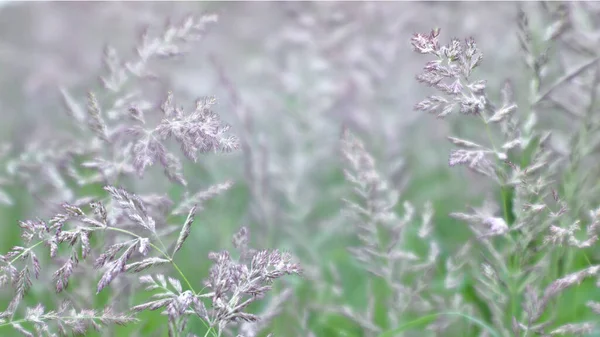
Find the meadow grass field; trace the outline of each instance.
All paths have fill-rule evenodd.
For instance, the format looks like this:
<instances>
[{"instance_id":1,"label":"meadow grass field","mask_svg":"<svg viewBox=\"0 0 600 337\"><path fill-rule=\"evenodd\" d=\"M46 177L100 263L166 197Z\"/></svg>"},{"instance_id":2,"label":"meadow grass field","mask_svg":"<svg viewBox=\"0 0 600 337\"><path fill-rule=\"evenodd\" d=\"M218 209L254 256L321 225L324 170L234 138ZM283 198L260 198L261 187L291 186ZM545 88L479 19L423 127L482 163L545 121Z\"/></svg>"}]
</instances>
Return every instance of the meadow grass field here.
<instances>
[{"instance_id":1,"label":"meadow grass field","mask_svg":"<svg viewBox=\"0 0 600 337\"><path fill-rule=\"evenodd\" d=\"M3 111L0 179L0 336L302 336L389 337L414 336L469 337L600 336L600 208L599 173L600 119L597 92L600 81L600 7L594 2L257 2L7 3L0 8L0 107Z\"/></svg>"}]
</instances>

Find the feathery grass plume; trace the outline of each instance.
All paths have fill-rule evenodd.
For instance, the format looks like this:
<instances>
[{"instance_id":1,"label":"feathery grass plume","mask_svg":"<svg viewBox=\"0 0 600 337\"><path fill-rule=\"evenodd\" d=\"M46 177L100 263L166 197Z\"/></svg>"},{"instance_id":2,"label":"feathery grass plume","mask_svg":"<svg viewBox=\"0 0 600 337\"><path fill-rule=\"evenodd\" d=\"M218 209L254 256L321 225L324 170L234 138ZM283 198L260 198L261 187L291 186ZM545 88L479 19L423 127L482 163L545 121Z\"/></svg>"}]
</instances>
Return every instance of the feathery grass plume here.
<instances>
[{"instance_id":1,"label":"feathery grass plume","mask_svg":"<svg viewBox=\"0 0 600 337\"><path fill-rule=\"evenodd\" d=\"M496 329L506 336L534 331L539 333L555 323L551 320L540 321L546 309L548 300L559 294L567 287L580 282L584 275L596 275L596 266L565 276L561 272L573 267L565 264L558 266L556 258L565 252L550 245L566 243L578 249L592 246L597 240L597 225L593 220L588 229L588 240L581 241L573 235L579 228L579 215L571 212L572 205L580 210L587 205L573 203L568 176L579 163L578 157L566 159L569 164L562 164L565 160L552 146L552 138L537 123L538 104L548 98L553 88L567 82L595 62L594 58L548 87L544 87L548 66L546 54L536 54L525 13L521 11L518 19L521 45L526 53L526 63L533 72L530 97L531 106L525 108L525 113L518 114L512 87L507 80L502 92L502 104L496 108L486 91L485 82L472 79L473 71L483 60L472 38L462 43L455 38L447 46L439 43L440 30L433 30L428 34L415 34L411 42L416 53L434 55L437 59L428 63L417 80L441 92L443 96L432 96L416 105L415 109L435 113L442 118L457 110L466 115L478 118L485 128L489 144L485 146L473 141L450 136L450 141L462 149L451 152L450 165L463 164L495 181L500 192L500 207L490 208L489 203L472 214L452 212L451 216L467 222L474 233L477 244L471 247L481 248L483 262L477 270L475 288L479 296L486 298L488 310L492 313L489 319ZM548 277L556 280L546 287L546 294L540 301L529 295L529 304L521 307L522 289L529 284L530 294L537 288L545 287ZM592 329L592 325L584 323L563 325L554 329L550 334L583 333ZM561 25L566 16L560 16L543 43L559 38L566 28ZM569 249L567 261L572 260L574 251ZM560 187L560 192L551 187L556 184ZM478 262L468 261L476 269ZM498 142L498 136L502 137L502 146ZM539 237L547 237L542 243Z\"/></svg>"},{"instance_id":2,"label":"feathery grass plume","mask_svg":"<svg viewBox=\"0 0 600 337\"><path fill-rule=\"evenodd\" d=\"M128 315L116 314L108 307L101 311L87 310L77 310L68 302L63 302L56 311L46 311L43 305L39 304L31 308L27 308L25 315L22 319L14 321L0 319L0 328L6 326L10 326L22 335L31 337L45 335L51 335L52 328L50 324L56 324L58 332L61 336L66 336L70 334L84 335L91 330L97 331L101 331L103 325L125 325L138 321ZM35 334L31 332L23 326L25 324L32 324L35 330Z\"/></svg>"},{"instance_id":3,"label":"feathery grass plume","mask_svg":"<svg viewBox=\"0 0 600 337\"><path fill-rule=\"evenodd\" d=\"M110 184L135 172L141 175L147 167L157 162L163 167L166 176L174 182L185 185L180 160L164 147L166 138L175 138L189 157L197 158L197 151L230 150L237 147L235 137L224 135L229 126L220 123L216 115L209 109L215 100L199 99L193 112L185 113L179 108L169 107L172 111L154 128L145 129L146 119L153 120L152 115L155 109L154 98L149 99L143 89L150 78L157 78L152 69L158 61L162 62L186 53L192 43L199 42L211 24L217 21L217 15L209 14L195 17L191 15L178 24L170 24L157 35L149 27L143 34L136 49L136 56L123 60L115 48L106 45L103 59L106 73L100 77L105 91L88 92L87 109L65 88L60 89L66 110L72 124L79 128L66 137L53 135L51 139L34 139L20 157L9 162L9 175L26 183L30 192L42 200L50 199L48 205L50 214L56 211L54 204L65 202L75 203L76 188L96 183ZM96 137L88 137L90 129ZM76 187L72 187L71 180L75 181ZM93 170L91 176L87 169Z\"/></svg>"},{"instance_id":4,"label":"feathery grass plume","mask_svg":"<svg viewBox=\"0 0 600 337\"><path fill-rule=\"evenodd\" d=\"M29 248L16 247L3 258L7 265L2 268L4 280L12 282L17 291L17 295L8 309L14 310L20 300L31 286L31 269L37 276L40 267L33 249L42 243L50 247L50 256L56 256L60 245L72 246L69 260L54 274L57 291L65 290L76 266L90 255L90 236L97 232L112 232L122 238L102 248L103 252L95 259L94 268L105 270L97 285L97 292L101 291L112 283L125 272L138 273L166 265L173 265L189 289L185 291L180 281L175 278L168 277L169 283L176 291L169 291L169 298L134 306L134 311L151 310L166 307L170 322L176 329L183 329L182 321L194 307L200 319L206 319L210 328L219 331L238 319L256 321L259 317L242 311L250 303L266 294L271 288L271 282L285 275L301 273L299 266L291 261L291 255L274 250L253 250L248 248L248 231L243 227L236 236L235 245L241 254L240 262L233 261L227 252L212 253L211 257L215 262L206 288L214 290L209 295L196 293L188 280L173 260L173 256L182 246L189 235L195 211L193 207L180 231L171 255L167 254L163 240L158 234L157 224L143 198L116 187L106 186L110 196L108 207L98 201L89 205L94 215L89 215L79 207L67 204L63 205L65 212L57 215L47 222L41 221L27 221L20 223L28 242L35 239L42 240ZM164 277L159 275L155 282L151 276L142 276L140 282L155 284L148 289L167 288ZM200 301L205 297L212 297L213 303L210 316L201 313L206 311ZM18 259L28 261L19 272L14 264Z\"/></svg>"},{"instance_id":5,"label":"feathery grass plume","mask_svg":"<svg viewBox=\"0 0 600 337\"><path fill-rule=\"evenodd\" d=\"M154 76L151 69L154 60L168 59L185 53L189 44L202 38L208 25L218 20L215 15L205 15L197 18L190 16L178 25L169 25L161 35L154 37L149 30L144 33L137 49L137 56L127 61L122 61L115 49L107 45L105 51L104 59L107 75L101 77L104 87L108 92L102 96L117 97L106 103L94 94L90 94L88 118L75 122L87 122L100 137L110 143L102 153L94 156L83 165L101 171L92 181L112 181L120 175L135 172L141 176L149 166L158 163L163 167L166 176L174 182L185 185L180 160L168 150L163 141L173 137L179 144L186 157L196 161L198 152L234 151L237 147L237 138L225 134L230 127L220 123L218 116L210 109L216 102L214 98L203 98L198 100L193 112L186 112L180 107L175 106L173 94L169 92L167 97L159 108L163 116L155 127L149 127L147 121L155 107L138 89L129 89L131 84ZM78 104L63 88L63 96L70 115L80 116ZM103 115L101 105L107 105Z\"/></svg>"},{"instance_id":6,"label":"feathery grass plume","mask_svg":"<svg viewBox=\"0 0 600 337\"><path fill-rule=\"evenodd\" d=\"M465 164L471 169L492 179L506 192L509 186L507 177L509 173L504 162L509 160L509 151L515 142L509 131L514 119L510 118L517 106L511 102L510 87L505 86L502 106L498 109L494 108L486 94L484 81L470 79L473 71L482 62L482 57L473 39L467 39L463 44L457 39L453 39L450 44L442 46L438 41L440 29L427 34L415 34L412 39L413 48L417 53L434 55L437 59L428 63L424 68L424 72L417 79L441 92L444 96L429 98L416 105L415 109L438 113L438 117L445 117L457 109L463 114L479 118L488 131L490 146L483 146L476 142L455 137L450 138L452 143L463 148L451 152L449 165ZM509 332L505 328L513 318L506 314L505 307L516 300L514 277L505 261L505 257L515 253L514 246L500 251L490 242L490 238L495 236L506 237L509 232L508 204L501 204L505 212L501 218L489 204L481 210L476 210L475 214L455 213L451 215L468 222L477 239L489 255L481 264L473 260L468 263L480 270L475 287L479 294L488 300L494 323L500 331ZM512 144L498 147L489 131L490 126L499 123L505 124L504 132L505 144ZM443 81L447 78L454 82L448 84ZM501 288L508 284L509 292ZM504 202L511 202L503 194ZM434 101L444 105L433 104Z\"/></svg>"},{"instance_id":7,"label":"feathery grass plume","mask_svg":"<svg viewBox=\"0 0 600 337\"><path fill-rule=\"evenodd\" d=\"M121 61L115 49L107 47L104 59L108 74L101 79L107 92L89 93L87 115L65 89L61 90L72 120L77 124L83 124L82 134L92 138L77 143L81 146L58 152L50 148L44 158L35 157L30 165L25 157L11 163L12 173L20 178L29 178L28 165L34 170L53 168L53 188L71 193L63 197L60 209L46 220L42 218L20 222L24 246L15 246L6 254L0 256L0 284L13 286L14 296L1 316L0 327L11 327L22 334L31 336L30 324L36 332L67 334L68 328L74 333L83 334L91 328L99 330L101 325L126 324L137 321L131 314L114 314L110 308L102 312L87 309L75 311L68 306L56 311L45 311L43 307L23 309L20 304L37 279L49 268L41 263L38 255L46 246L48 256L60 264L52 275L57 293L70 292L69 285L72 279L85 274L77 271L82 266L92 263L94 268L102 272L95 287L97 294L120 282L136 293L138 286L130 283L128 275L151 271L155 274L139 278L142 283L165 291L159 301L153 301L127 308L136 311L164 308L168 318L168 327L170 336L183 336L189 332L188 319L194 315L207 326L207 334L219 336L230 323L240 320L258 321L260 317L245 311L248 304L264 296L271 288L271 282L285 275L300 273L300 267L291 261L291 255L277 250L251 250L246 248L247 239L239 242L237 247L244 251L244 262L216 258L207 287L215 290L208 294L195 291L193 285L174 260L174 255L182 249L190 235L196 212L202 210L204 202L221 194L232 186L231 182L213 186L207 190L190 193L178 157L170 151L166 143L170 138L179 143L184 157L197 162L199 153L234 151L239 147L237 138L228 134L228 128L213 111L214 98L199 99L191 113L176 105L171 91L161 106L156 109L142 98L142 93L128 90L137 85L136 81L153 75L150 68L151 60L181 55L187 43L199 39L204 33L206 25L217 18L209 15L198 18L190 17L179 25L170 25L158 38L144 33L135 58L126 62ZM148 167L159 162L170 180L185 187L182 200L172 200L166 196L135 194L130 189L107 183L143 175ZM108 196L79 197L77 188L68 187L63 177L74 178L79 187L104 181ZM172 222L181 214L188 214L182 226ZM177 277L163 276L167 266L172 266ZM82 169L96 171L91 178L78 175ZM212 309L205 309L202 298L213 298ZM247 332L263 330L266 326L255 323ZM274 309L263 313L264 318L270 318L278 312ZM82 277L79 287L85 287L89 274ZM227 256L225 251L210 256ZM238 236L247 235L247 230L243 229ZM154 127L149 123L158 120ZM35 149L29 153L36 155Z\"/></svg>"},{"instance_id":8,"label":"feathery grass plume","mask_svg":"<svg viewBox=\"0 0 600 337\"><path fill-rule=\"evenodd\" d=\"M346 200L347 205L345 210L355 227L355 232L360 242L359 246L349 248L350 253L373 275L383 281L389 292L389 298L384 304L388 312L387 318L389 326L384 326L373 320L373 311L368 311L364 314L355 311L347 305L340 312L356 321L370 335L376 335L386 328L399 326L407 315L422 314L436 310L449 309L450 303L433 293L429 293L436 271L440 250L432 231L433 210L431 204L425 205L420 228L411 229L416 221L414 207L408 202L404 202L404 215L400 218L395 211L399 198L399 193L391 188L375 167L374 159L357 137L346 129L343 134L342 151L347 167L344 171L347 181L353 185L354 192L358 197L358 201ZM441 331L451 323L437 320L430 323L427 328L436 331ZM409 245L410 240L417 240L428 249L424 254L417 251L419 244ZM462 307L461 301L458 297L455 307ZM375 301L375 294L368 296Z\"/></svg>"},{"instance_id":9,"label":"feathery grass plume","mask_svg":"<svg viewBox=\"0 0 600 337\"><path fill-rule=\"evenodd\" d=\"M177 319L191 315L195 315L209 323L209 332L213 329L219 337L229 325L250 321L251 325L240 325L245 331L245 336L251 336L264 328L259 321L263 319L273 318L275 307L259 316L244 311L251 303L261 298L271 289L273 281L285 275L300 274L301 270L299 266L291 260L291 256L287 253L283 253L277 250L256 250L248 248L248 230L243 226L234 237L234 244L240 253L240 259L235 261L227 251L209 253L209 257L213 262L209 275L205 282L207 292L183 291L183 287L177 279L167 278L161 274L155 277L147 275L141 277L140 281L148 285L146 290L161 290L161 293L153 296L158 299L135 306L133 311L164 309L168 315L171 322L176 323ZM207 298L211 299L211 304L208 308L202 301Z\"/></svg>"}]
</instances>

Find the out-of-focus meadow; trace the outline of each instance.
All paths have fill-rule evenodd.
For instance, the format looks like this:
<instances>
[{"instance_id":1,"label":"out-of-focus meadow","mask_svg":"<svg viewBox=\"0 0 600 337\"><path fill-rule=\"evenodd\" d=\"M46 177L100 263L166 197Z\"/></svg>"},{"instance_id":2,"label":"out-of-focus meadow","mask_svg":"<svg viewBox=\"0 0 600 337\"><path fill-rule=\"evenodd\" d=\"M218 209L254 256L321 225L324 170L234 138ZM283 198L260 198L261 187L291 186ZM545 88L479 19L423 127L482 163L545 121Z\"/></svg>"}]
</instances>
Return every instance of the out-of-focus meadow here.
<instances>
[{"instance_id":1,"label":"out-of-focus meadow","mask_svg":"<svg viewBox=\"0 0 600 337\"><path fill-rule=\"evenodd\" d=\"M242 226L249 227L251 244L258 248L274 248L292 252L304 270L303 277L291 276L275 283L272 298L283 292L279 315L273 318L265 331L278 336L322 336L373 336L384 330L367 330L354 313L363 313L381 326L391 329L385 297L381 281L369 274L347 249L361 244L346 213L344 199L353 199L352 187L344 177L340 140L346 127L359 137L375 160L377 168L401 198L394 210L402 218L407 212L404 202L410 202L418 219L431 202L433 234L441 261L460 250L473 236L468 226L448 214L481 205L484 198L501 199L498 186L463 167L448 167L448 157L453 145L445 140L449 135L478 136L484 133L478 124L466 118L438 119L413 107L433 90L415 80L428 59L414 52L409 41L414 33L441 27L440 39L444 45L453 37L473 37L484 58L474 77L487 80L487 90L497 99L504 81L511 78L518 105L528 105L530 84L517 36L518 3L505 2L5 2L0 6L0 140L12 148L2 162L7 165L14 155L27 150L29 164L36 165L27 181L11 180L10 165L3 168L1 189L13 202L0 208L0 253L20 243L19 220L51 217L52 205L73 197L57 191L60 184L74 186L70 179L48 178L61 169L53 158L45 139L60 138L74 129L64 103L65 92L85 105L87 91L102 91L103 48L109 43L125 58L133 55L143 27L159 31L170 21L179 23L188 14L217 13L219 21L210 27L201 42L192 43L185 54L151 67L157 78L139 88L150 103L159 106L169 90L174 93L178 104L192 109L195 98L215 95L217 102L213 109L231 128L230 132L240 138L241 150L223 154L202 154L196 163L184 160L184 171L191 191L226 182L234 183L230 189L206 203L196 217L190 236L176 259L193 284L202 284L210 267L208 252L231 248L231 237ZM69 285L69 294L55 295L49 278L35 280L25 302L31 306L40 302L50 307L60 299L93 293L99 272L88 283L77 279L91 276L92 269L81 271ZM585 283L583 287L566 293L552 304L560 308L553 324L593 319L593 313L570 310L600 296L593 284ZM155 166L141 178L121 182L137 193L182 195L182 187L171 184ZM137 325L105 329L104 335L166 336L165 319L157 312L143 312ZM466 276L465 285L457 291L478 310L477 317L491 323L493 314ZM435 335L439 336L485 336L484 331L462 322ZM409 230L405 248L427 256L429 242L418 240L417 227ZM574 271L599 260L598 248L585 255L572 257ZM538 3L523 3L534 28L543 26ZM99 309L115 296L106 290L82 303ZM570 120L558 114L549 121L541 114L539 119L544 126L563 125ZM127 309L149 295L139 292L116 306ZM427 282L435 288L443 288L444 263L437 264L438 278ZM82 195L102 195L101 184L75 189ZM253 303L250 309L259 312L273 304L273 300ZM197 321L190 321L191 330L201 337L205 328ZM420 317L412 314L396 321L404 324ZM566 139L572 130L565 128L554 133ZM18 336L16 332L4 328L0 336ZM2 311L10 299L10 294L0 298ZM409 277L402 282L417 284L423 280ZM404 336L422 336L418 328Z\"/></svg>"}]
</instances>

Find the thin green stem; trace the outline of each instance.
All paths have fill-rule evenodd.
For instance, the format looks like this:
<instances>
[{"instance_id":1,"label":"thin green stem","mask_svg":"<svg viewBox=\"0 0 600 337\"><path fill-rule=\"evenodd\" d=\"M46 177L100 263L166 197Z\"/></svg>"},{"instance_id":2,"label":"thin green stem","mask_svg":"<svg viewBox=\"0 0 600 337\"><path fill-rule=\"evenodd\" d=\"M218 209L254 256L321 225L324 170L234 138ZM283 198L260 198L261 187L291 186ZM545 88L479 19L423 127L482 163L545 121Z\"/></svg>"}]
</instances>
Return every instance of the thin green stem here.
<instances>
[{"instance_id":1,"label":"thin green stem","mask_svg":"<svg viewBox=\"0 0 600 337\"><path fill-rule=\"evenodd\" d=\"M510 259L509 262L511 264L506 276L507 280L507 284L510 296L510 319L515 316L518 310L517 307L518 306L517 301L518 294L516 289L517 287L513 279L511 272L515 265L519 266L521 262ZM505 221L508 226L510 219L508 211L508 197L506 193L505 187L503 182L500 182L500 189L503 206L503 216ZM489 125L482 115L482 119L484 123L487 136L493 149L495 153L498 153L497 149L490 130ZM507 235L507 237L511 242L514 246L515 242L511 235ZM520 257L516 256L517 260Z\"/></svg>"},{"instance_id":2,"label":"thin green stem","mask_svg":"<svg viewBox=\"0 0 600 337\"><path fill-rule=\"evenodd\" d=\"M196 293L191 283L179 267L169 255L162 249L150 242L150 246L166 258L172 264L175 269L179 274L187 285L190 290L194 293ZM142 237L130 231L115 227L105 227L104 229L120 232L126 234L133 236L137 238L142 238ZM164 243L163 246L164 248Z\"/></svg>"},{"instance_id":3,"label":"thin green stem","mask_svg":"<svg viewBox=\"0 0 600 337\"><path fill-rule=\"evenodd\" d=\"M212 328L213 327L209 327L209 328L203 337L207 337L211 331L214 335L214 332Z\"/></svg>"},{"instance_id":4,"label":"thin green stem","mask_svg":"<svg viewBox=\"0 0 600 337\"><path fill-rule=\"evenodd\" d=\"M9 263L10 264L14 263L15 262L24 255L38 246L44 242L45 241L40 241L38 242L32 246L31 246L23 251L12 259Z\"/></svg>"}]
</instances>

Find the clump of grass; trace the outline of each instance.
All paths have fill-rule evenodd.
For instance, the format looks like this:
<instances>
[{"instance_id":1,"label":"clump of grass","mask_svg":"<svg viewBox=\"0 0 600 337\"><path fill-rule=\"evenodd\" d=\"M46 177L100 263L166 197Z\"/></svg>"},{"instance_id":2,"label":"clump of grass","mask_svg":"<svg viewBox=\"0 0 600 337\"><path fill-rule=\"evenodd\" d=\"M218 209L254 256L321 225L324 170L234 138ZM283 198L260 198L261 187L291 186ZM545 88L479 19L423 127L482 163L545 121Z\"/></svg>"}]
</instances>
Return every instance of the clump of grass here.
<instances>
[{"instance_id":1,"label":"clump of grass","mask_svg":"<svg viewBox=\"0 0 600 337\"><path fill-rule=\"evenodd\" d=\"M482 51L474 38L451 39L444 45L441 29L413 35L409 40L417 56L428 58L414 84L434 92L415 104L415 111L435 115L440 125L460 125L448 139L453 148L448 155L448 167L468 169L467 185L457 191L480 190L481 181L488 182L480 199L456 209L440 197L432 194L420 205L404 187L415 188L399 152L417 146L398 137L398 128L410 118L388 114L383 105L398 105L394 72L406 47L397 32L403 24L389 8L379 4L300 4L277 7L286 17L285 27L265 39L266 56L278 61L256 64L263 87L239 88L225 61L214 55L210 59L238 119L234 137L214 97L200 97L190 108L176 102L177 92L152 92L158 79L155 65L181 56L203 37L217 16L188 17L182 23L144 32L134 55L128 59L109 46L105 47L102 87L90 90L84 100L65 88L60 89L72 128L69 133L36 136L18 153L7 152L7 179L0 179L0 202L9 204L12 181L43 203L30 220L19 221L22 242L0 257L0 284L13 295L0 314L0 329L32 337L94 333L115 336L114 326L129 325L145 336L143 321L153 310L161 313L162 334L173 336L262 336L274 332L283 336L557 336L590 335L598 331L599 300L571 296L599 286L600 272L597 255L600 218L597 169L600 120L596 117L599 76L596 9L588 3L540 4L537 22L520 10L515 21L524 69L522 78L504 79L498 91L479 75L482 66L500 54L494 50ZM222 208L228 220L234 218L240 198L246 203L243 226L233 229L232 249L222 246L203 257L191 243L210 200L230 198L231 189L243 196ZM241 150L242 164L235 165L243 176L198 189L188 169L213 153L225 154ZM452 246L444 236L439 223L464 224L468 238ZM51 288L57 295L47 302L36 299L36 286ZM250 228L255 246L285 247L301 257L298 263L287 250L252 248ZM148 194L142 188L158 190L161 182L168 186L168 193ZM280 114L272 120L261 110L272 110ZM184 268L184 258L203 270ZM463 133L466 125L476 125L475 134ZM286 278L303 273L306 278Z\"/></svg>"},{"instance_id":2,"label":"clump of grass","mask_svg":"<svg viewBox=\"0 0 600 337\"><path fill-rule=\"evenodd\" d=\"M186 46L202 37L208 25L217 20L215 15L186 18L180 25L169 25L158 37L145 32L137 49L137 55L128 61L121 61L115 49L107 46L104 57L107 74L101 77L103 85L101 93L89 92L85 109L63 88L62 93L70 118L81 132L73 137L80 146L66 151L51 147L46 150L45 160L37 165L22 157L11 164L17 178L32 179L29 174L41 172L52 187L50 193L63 199L50 217L20 221L23 244L14 247L0 257L0 285L12 287L13 297L0 314L0 330L13 329L26 336L82 334L108 326L136 323L137 312L159 310L167 316L165 323L171 336L194 335L187 324L190 319L199 319L206 327L205 335L220 336L233 325L248 321L244 327L247 332L259 331L260 316L247 311L249 305L270 291L274 281L286 275L300 274L301 270L289 254L278 250L250 249L249 230L244 226L235 236L233 242L240 258L235 258L226 250L209 254L212 266L204 285L194 284L176 262L177 254L188 241L197 212L202 210L204 202L221 194L233 185L230 181L194 193L189 191L182 164L176 152L172 151L169 140L178 143L184 156L195 163L201 154L230 152L238 149L238 138L229 134L229 126L223 123L213 109L216 100L210 97L197 100L194 109L189 110L177 105L171 91L158 107L151 103L137 87L150 76L152 62L164 58L171 58L184 52ZM57 293L68 292L74 282L79 287L95 278L80 269L91 267L100 274L92 297L113 286L126 284L132 293L146 293L149 299L117 313L111 306L99 311L94 308L80 309L81 303L67 302L48 309L42 304L27 308L24 299L35 282L48 282L49 273ZM146 176L149 168L159 165L170 182L186 189L181 198L138 194L118 184ZM85 186L104 185L104 196L83 196L78 194Z\"/></svg>"},{"instance_id":3,"label":"clump of grass","mask_svg":"<svg viewBox=\"0 0 600 337\"><path fill-rule=\"evenodd\" d=\"M492 180L499 190L499 201L490 200L469 212L457 212L449 215L467 223L474 235L470 249L478 251L467 263L475 270L475 289L480 297L484 299L491 314L488 319L501 334L523 336L539 334L560 335L589 333L598 326L592 321L557 324L552 315L556 315L558 307L550 304L567 289L581 283L585 278L598 277L599 265L590 265L580 270L573 270L572 259L576 251L593 246L597 242L598 226L594 210L586 230L587 238L579 238L580 218L578 211L570 209L578 203L568 191L570 181L563 179L582 158L579 154L562 155L552 148L550 133L537 124L540 102L552 99L550 94L557 86L568 85L568 80L583 73L589 68L597 67L597 58L591 57L581 65L565 70L568 74L547 85L549 69L547 54L536 54L533 40L525 13L520 11L519 20L521 44L526 55L525 60L533 76L529 101L531 105L520 112L515 100L511 82L506 80L499 103L494 102L487 90L485 81L474 78L474 72L484 59L472 37L465 40L453 39L445 46L439 42L440 30L436 29L426 34L415 34L411 40L414 49L417 53L434 56L434 60L428 62L416 79L439 92L416 104L415 109L436 114L438 118L445 118L457 112L461 114L460 118L477 119L485 136L479 141L454 136L448 138L458 148L450 153L449 166L463 166ZM560 31L554 31L541 43L548 43L558 38ZM596 86L592 86L589 94L595 97ZM592 98L588 109L595 109ZM563 16L556 24L562 25Z\"/></svg>"}]
</instances>

